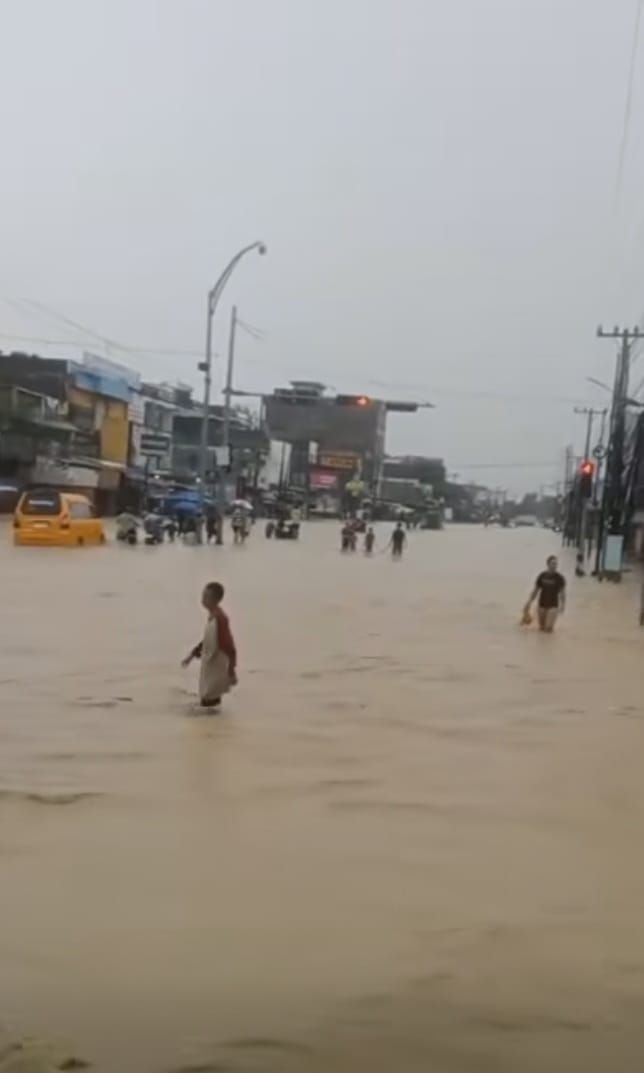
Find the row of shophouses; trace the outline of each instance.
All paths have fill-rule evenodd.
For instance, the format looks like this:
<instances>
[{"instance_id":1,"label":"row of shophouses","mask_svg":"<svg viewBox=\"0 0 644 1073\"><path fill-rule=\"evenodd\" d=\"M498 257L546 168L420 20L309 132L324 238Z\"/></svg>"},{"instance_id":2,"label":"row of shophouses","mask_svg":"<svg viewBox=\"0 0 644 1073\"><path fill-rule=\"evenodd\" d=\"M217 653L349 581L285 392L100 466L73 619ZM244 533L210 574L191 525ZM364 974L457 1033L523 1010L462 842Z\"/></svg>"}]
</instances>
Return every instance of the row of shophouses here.
<instances>
[{"instance_id":1,"label":"row of shophouses","mask_svg":"<svg viewBox=\"0 0 644 1073\"><path fill-rule=\"evenodd\" d=\"M0 355L0 504L11 498L12 491L25 486L46 484L87 494L101 513L113 513L125 504L133 505L144 498L152 482L194 484L198 474L203 412L188 386L146 383L135 370L87 353L81 362L14 353ZM238 463L238 473L257 474L268 442L244 411L233 412L230 440ZM214 472L221 460L223 414L220 406L210 407L208 472Z\"/></svg>"}]
</instances>

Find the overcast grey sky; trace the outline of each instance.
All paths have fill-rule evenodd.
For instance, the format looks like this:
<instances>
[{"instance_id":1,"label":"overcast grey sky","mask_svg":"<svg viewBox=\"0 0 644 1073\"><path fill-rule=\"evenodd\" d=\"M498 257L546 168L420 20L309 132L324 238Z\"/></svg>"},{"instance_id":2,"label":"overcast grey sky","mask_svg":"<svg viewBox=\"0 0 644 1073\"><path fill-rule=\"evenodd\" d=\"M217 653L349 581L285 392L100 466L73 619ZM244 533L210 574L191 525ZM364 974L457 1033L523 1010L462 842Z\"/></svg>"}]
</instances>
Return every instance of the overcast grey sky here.
<instances>
[{"instance_id":1,"label":"overcast grey sky","mask_svg":"<svg viewBox=\"0 0 644 1073\"><path fill-rule=\"evenodd\" d=\"M216 324L216 349L223 353L230 305L267 333L262 345L240 336L238 386L269 388L293 376L319 378L337 388L436 401L438 410L390 422L389 449L444 456L450 469L490 484L521 488L555 479L564 444L581 431L571 412L574 399L601 403L604 395L584 382L586 374L612 380L613 346L593 339L597 322L637 321L644 311L644 39L638 64L624 181L615 212L613 200L637 0L0 0L1 263L0 298L40 301L118 341L141 347L203 348L206 290L237 247L261 237L270 247L267 258L248 258L231 281ZM74 334L54 321L1 302L0 347L20 345L2 333L61 339ZM138 365L146 376L196 381L195 357L113 353L113 358ZM475 463L545 463L523 469L474 470ZM79 350L29 343L32 351L76 356Z\"/></svg>"}]
</instances>

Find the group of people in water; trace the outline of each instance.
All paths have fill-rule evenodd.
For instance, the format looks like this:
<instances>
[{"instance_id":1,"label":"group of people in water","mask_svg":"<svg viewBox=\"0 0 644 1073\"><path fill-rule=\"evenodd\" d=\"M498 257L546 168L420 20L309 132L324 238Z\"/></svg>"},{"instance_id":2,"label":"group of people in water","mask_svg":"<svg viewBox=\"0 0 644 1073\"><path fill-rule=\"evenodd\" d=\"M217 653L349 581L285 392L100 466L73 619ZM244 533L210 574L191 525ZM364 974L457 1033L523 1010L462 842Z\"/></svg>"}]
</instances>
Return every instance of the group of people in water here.
<instances>
[{"instance_id":1,"label":"group of people in water","mask_svg":"<svg viewBox=\"0 0 644 1073\"><path fill-rule=\"evenodd\" d=\"M201 600L207 619L202 641L191 649L181 664L186 668L193 660L200 659L199 693L200 707L211 711L219 708L223 697L237 682L237 650L229 620L222 606L224 589L220 582L209 582L203 589ZM538 628L541 632L552 633L558 618L565 610L566 598L566 580L559 570L557 557L551 554L546 561L546 569L539 573L523 610L521 623L528 626L532 621L532 608L536 603ZM341 529L341 552L354 553L358 547L358 536L362 536L363 551L366 556L374 555L376 536L373 525L347 518ZM382 552L390 551L392 558L398 560L402 558L407 539L403 523L399 520ZM233 512L231 520L235 543L242 543L246 539L248 520L240 513Z\"/></svg>"},{"instance_id":2,"label":"group of people in water","mask_svg":"<svg viewBox=\"0 0 644 1073\"><path fill-rule=\"evenodd\" d=\"M346 553L355 552L358 548L359 534L363 535L363 550L365 555L370 556L375 552L376 536L373 526L361 522L357 522L353 519L347 519L342 526L340 535L341 543L341 552ZM407 537L402 521L398 521L392 533L390 539L383 552L390 550L392 558L401 560Z\"/></svg>"},{"instance_id":3,"label":"group of people in water","mask_svg":"<svg viewBox=\"0 0 644 1073\"><path fill-rule=\"evenodd\" d=\"M214 541L220 543L222 522L216 511L209 511L204 514L185 514L167 515L155 509L151 509L139 515L130 510L122 511L116 518L116 536L118 541L132 545L138 544L140 539L147 545L161 544L166 540L173 544L178 537L188 544L210 544ZM248 511L235 508L230 520L234 544L244 544L251 530L252 519Z\"/></svg>"}]
</instances>

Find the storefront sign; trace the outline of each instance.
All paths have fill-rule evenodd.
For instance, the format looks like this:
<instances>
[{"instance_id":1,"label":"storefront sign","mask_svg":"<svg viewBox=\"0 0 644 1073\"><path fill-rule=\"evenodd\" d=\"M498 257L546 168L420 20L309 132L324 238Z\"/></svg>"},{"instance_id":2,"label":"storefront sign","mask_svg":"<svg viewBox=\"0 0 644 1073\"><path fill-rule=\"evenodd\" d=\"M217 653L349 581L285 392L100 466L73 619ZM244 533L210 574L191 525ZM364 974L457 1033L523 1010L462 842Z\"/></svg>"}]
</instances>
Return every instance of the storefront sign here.
<instances>
[{"instance_id":1,"label":"storefront sign","mask_svg":"<svg viewBox=\"0 0 644 1073\"><path fill-rule=\"evenodd\" d=\"M359 456L356 452L340 451L329 452L323 451L318 454L318 461L319 465L328 469L354 472L359 462Z\"/></svg>"},{"instance_id":2,"label":"storefront sign","mask_svg":"<svg viewBox=\"0 0 644 1073\"><path fill-rule=\"evenodd\" d=\"M311 490L323 490L327 491L336 489L338 485L338 474L333 472L318 470L312 470L309 475L309 486Z\"/></svg>"},{"instance_id":3,"label":"storefront sign","mask_svg":"<svg viewBox=\"0 0 644 1073\"><path fill-rule=\"evenodd\" d=\"M145 455L156 455L165 453L170 448L170 434L157 434L144 432L141 436L140 447L141 453Z\"/></svg>"}]
</instances>

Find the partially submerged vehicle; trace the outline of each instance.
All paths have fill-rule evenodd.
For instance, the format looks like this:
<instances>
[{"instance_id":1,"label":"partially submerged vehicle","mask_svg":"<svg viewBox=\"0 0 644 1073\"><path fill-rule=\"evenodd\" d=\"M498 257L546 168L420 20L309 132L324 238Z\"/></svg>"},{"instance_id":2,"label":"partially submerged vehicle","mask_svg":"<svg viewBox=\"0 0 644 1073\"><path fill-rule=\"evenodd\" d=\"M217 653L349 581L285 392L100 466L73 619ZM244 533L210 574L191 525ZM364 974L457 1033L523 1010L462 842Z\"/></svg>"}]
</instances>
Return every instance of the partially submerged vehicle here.
<instances>
[{"instance_id":1,"label":"partially submerged vehicle","mask_svg":"<svg viewBox=\"0 0 644 1073\"><path fill-rule=\"evenodd\" d=\"M423 509L420 515L419 528L427 530L441 530L443 527L443 512L441 504L433 500Z\"/></svg>"},{"instance_id":2,"label":"partially submerged vehicle","mask_svg":"<svg viewBox=\"0 0 644 1073\"><path fill-rule=\"evenodd\" d=\"M285 539L296 540L299 538L300 524L298 521L280 519L277 521L269 520L265 527L265 534L266 538Z\"/></svg>"}]
</instances>

